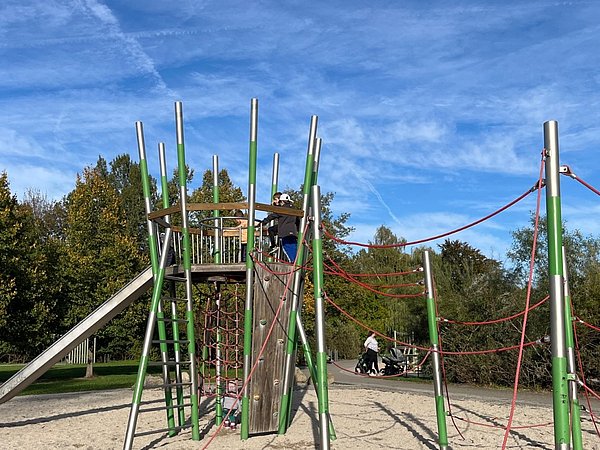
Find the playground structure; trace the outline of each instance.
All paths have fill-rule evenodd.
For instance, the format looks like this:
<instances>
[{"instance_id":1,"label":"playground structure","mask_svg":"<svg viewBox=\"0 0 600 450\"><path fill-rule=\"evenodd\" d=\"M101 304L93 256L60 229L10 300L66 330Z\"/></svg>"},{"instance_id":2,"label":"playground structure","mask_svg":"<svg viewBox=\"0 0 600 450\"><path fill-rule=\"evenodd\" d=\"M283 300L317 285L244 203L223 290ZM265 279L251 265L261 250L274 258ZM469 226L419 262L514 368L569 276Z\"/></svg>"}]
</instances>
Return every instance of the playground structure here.
<instances>
[{"instance_id":1,"label":"playground structure","mask_svg":"<svg viewBox=\"0 0 600 450\"><path fill-rule=\"evenodd\" d=\"M557 450L582 449L581 413L582 409L578 394L579 387L583 387L588 401L587 407L598 436L598 429L589 399L589 393L600 401L600 396L585 384L585 374L577 372L574 323L567 276L566 251L562 243L563 236L561 213L560 184L560 174L566 175L580 182L600 196L598 191L573 174L568 166L559 166L558 125L556 121L544 122L544 147L539 179L534 187L514 201L484 218L463 227L426 239L398 244L382 245L363 244L341 240L327 232L328 237L342 244L376 248L388 248L401 247L426 242L453 234L480 223L513 205L532 192L538 191L536 219L528 287L531 287L540 209L541 189L546 187L546 205L548 241L549 296L530 307L530 288L528 292L525 307L522 312L507 318L475 322L462 322L469 325L485 325L504 321L523 315L523 322L520 344L510 347L469 352L471 354L481 354L518 349L519 354L511 407L508 423L505 427L502 449L506 448L515 409L522 353L525 347L550 343L552 359L552 380L554 445ZM446 416L455 417L445 408L443 382L443 356L464 354L460 352L447 352L442 349L439 333L439 322L444 319L438 315L435 288L428 251L423 252L423 268L425 275L428 326L430 343L430 348L414 346L432 356L435 403L438 428L438 441L440 449L448 449ZM528 312L543 304L546 300L550 300L550 335L528 343L524 342ZM380 294L386 295L360 282L354 277L331 261L330 272ZM329 303L351 318L348 314L328 298ZM369 326L352 319L368 331ZM382 337L394 342L398 342L379 333ZM600 331L597 327L587 324L591 328ZM409 342L400 344L409 348Z\"/></svg>"},{"instance_id":2,"label":"playground structure","mask_svg":"<svg viewBox=\"0 0 600 450\"><path fill-rule=\"evenodd\" d=\"M327 403L327 374L324 335L321 290L323 273L320 240L320 192L316 181L321 140L316 137L317 119L314 115L311 120L305 172L302 211L256 203L256 179L258 103L254 98L251 103L248 203L219 203L218 156L213 156L213 204L187 204L182 102L175 103L179 187L179 204L169 206L164 143L159 144L160 169L164 209L152 212L150 204L150 187L142 122L136 124L154 284L150 311L124 444L125 449L131 449L135 437L155 433L177 434L181 429L191 428L192 440L199 440L199 397L214 398L217 427L230 420L237 421L234 411L241 399L241 439L257 433L284 433L291 421L291 401L297 346L296 329L300 336L308 365L318 390L322 448L328 448L332 436ZM273 261L263 261L263 238L261 228L256 226L255 214L257 210L300 217L297 254L291 265ZM315 368L298 312L303 294L307 242L313 241L313 272L317 310L317 360ZM147 367L153 363L162 366L165 397L164 406L147 406L141 399ZM143 412L165 409L167 429L137 431L138 416ZM248 209L246 229L227 225L233 218L221 216L221 211ZM214 218L201 221L199 229L189 227L190 211L212 211ZM205 304L202 338L196 339L195 306L198 302ZM162 361L151 361L151 346L158 344ZM275 157L271 198L277 187L278 158ZM243 317L239 298L242 282L246 290ZM247 245L242 256L242 232L247 236ZM243 348L240 344L240 326L243 321ZM197 294L203 292L207 299L199 302ZM176 254L175 263L169 261L172 250ZM314 228L309 230L309 209ZM163 294L167 282L169 295ZM243 367L243 379L238 373ZM230 296L231 285L235 294Z\"/></svg>"},{"instance_id":3,"label":"playground structure","mask_svg":"<svg viewBox=\"0 0 600 450\"><path fill-rule=\"evenodd\" d=\"M250 318L266 315L252 306L258 295L256 288L261 277L274 273L267 262L266 273L251 269L253 257L251 248L259 248L254 244L255 230L251 224L248 229L249 242L246 257L246 309L244 319L244 376L242 388L242 440L252 433L274 432L278 422L278 433L284 433L289 421L285 416L290 404L291 361L295 360L295 342L293 336L296 328L305 346L306 340L298 313L304 265L302 238L298 258L294 263L295 271L281 273L290 276L266 295L264 303L274 312L272 316L258 320L260 325L277 324L283 333L287 327L288 350L282 368L279 356L283 354L283 340L269 344L270 329L265 335L264 328L249 328ZM556 449L565 450L571 446L578 450L582 448L580 412L573 346L572 319L565 303L566 281L560 205L560 191L559 174L567 171L559 166L558 147L558 131L556 122L551 121L544 124L544 145L543 160L545 168L546 205L549 235L551 325L554 432ZM328 448L330 439L335 436L328 414L326 379L326 357L324 343L323 295L322 288L323 266L316 175L311 179L312 170L309 166L311 142L316 142L311 124L305 183L303 214L300 236L305 237L309 196L306 186L313 186L313 248L317 335L317 370L312 363L310 349L305 348L305 354L319 394L320 443L322 448ZM435 290L428 250L423 252L423 265L430 345L427 350L432 357L435 405L437 420L439 449L449 449L442 374L442 357L444 353L438 334L438 319L435 304ZM215 242L220 231L216 224L219 209L241 207L249 209L249 223L254 224L254 181L252 172L256 133L251 125L249 204L220 206L216 195L213 206L215 221ZM219 405L223 391L231 382L220 375L218 364L215 373L216 407L216 425L220 424L224 417ZM136 399L134 395L126 448L132 427L135 429ZM290 318L285 324L278 319L284 301L290 307L282 316ZM540 194L543 184L541 166L539 182L529 192L538 191L538 210ZM277 362L271 367L261 363L267 361L266 348L271 350L271 359ZM505 448L514 410L514 401L503 444ZM248 404L264 400L267 392L269 401L250 409ZM217 334L215 351L219 355L222 338ZM183 231L183 256L188 253L184 226ZM276 309L271 297L282 295L282 300ZM241 381L236 375L234 379L235 393ZM169 236L161 251L164 256L168 247ZM283 374L283 390L268 388L280 385ZM181 205L182 214L194 208ZM254 381L257 374L262 382L259 388ZM185 197L185 189L182 184L181 199ZM156 213L149 213L148 218L159 217ZM416 347L406 343L399 343L407 348ZM530 305L528 297L524 320ZM213 161L213 174L218 172ZM219 247L215 244L215 253L219 254ZM196 431L192 430L192 437L196 440ZM269 211L268 207L261 205L263 211ZM522 338L520 348L521 353L524 345ZM252 124L256 113L252 110ZM179 156L180 168L184 160ZM285 299L287 290L292 295ZM221 300L216 300L217 311ZM195 414L192 409L192 427ZM215 296L220 299L219 288ZM256 368L266 369L255 373ZM247 342L252 335L252 344ZM239 366L237 357L234 366ZM138 377L138 386L143 381ZM217 356L217 363L223 359ZM261 417L259 426L257 417Z\"/></svg>"},{"instance_id":4,"label":"playground structure","mask_svg":"<svg viewBox=\"0 0 600 450\"><path fill-rule=\"evenodd\" d=\"M124 447L131 448L135 436L156 433L173 435L190 426L192 439L199 440L199 397L214 398L216 424L220 426L228 418L222 402L226 396L241 404L241 438L246 439L253 433L285 433L290 421L292 374L298 333L319 397L320 448L327 448L335 436L329 417L327 394L327 357L324 346L323 303L327 298L322 285L323 271L319 195L317 176L320 142L316 137L316 116L311 120L302 209L295 212L302 218L298 256L292 266L271 260L261 252L263 237L260 229L255 226L255 210L278 211L276 207L255 203L258 103L252 100L251 113L248 203L218 203L218 180L214 180L214 204L186 204L185 172L182 104L176 103L177 142L180 189L180 204L170 207L166 186L166 162L164 144L159 144L163 193L163 210L151 211L142 123L136 123L144 188L152 265L17 374L0 387L0 403L10 399L154 284L154 288L143 353L133 398ZM562 234L559 173L575 178L567 166L559 166L557 123L552 121L544 124L544 151L546 200L549 240L552 364L555 449L582 449L578 387L583 385L576 372L573 346L573 319L571 315ZM430 352L432 359L439 448L448 449L442 377L443 351L439 339L434 286L428 252L423 253L423 267L430 337L430 347L418 349ZM317 335L317 363L313 363L299 315L307 242L312 237ZM142 399L146 368L152 364L162 365L165 395L164 405L156 407L145 404ZM246 261L242 263L240 230L229 225L231 218L219 214L232 209L248 209ZM137 431L137 417L146 410L165 409L167 429ZM188 214L192 211L212 211L214 218L203 220L198 230L190 228ZM199 308L204 316L203 336L199 339L195 336L194 315ZM160 361L151 361L151 346L160 348ZM538 203L543 182L540 169L540 180L531 192L538 191ZM213 174L218 174L218 158L213 157ZM168 264L171 245L175 255L174 264ZM277 190L275 157L273 188ZM418 348L410 343L394 342L409 348ZM243 322L243 346L241 342L240 322ZM204 295L203 302L194 302L198 295ZM525 314L531 309L528 298Z\"/></svg>"}]
</instances>

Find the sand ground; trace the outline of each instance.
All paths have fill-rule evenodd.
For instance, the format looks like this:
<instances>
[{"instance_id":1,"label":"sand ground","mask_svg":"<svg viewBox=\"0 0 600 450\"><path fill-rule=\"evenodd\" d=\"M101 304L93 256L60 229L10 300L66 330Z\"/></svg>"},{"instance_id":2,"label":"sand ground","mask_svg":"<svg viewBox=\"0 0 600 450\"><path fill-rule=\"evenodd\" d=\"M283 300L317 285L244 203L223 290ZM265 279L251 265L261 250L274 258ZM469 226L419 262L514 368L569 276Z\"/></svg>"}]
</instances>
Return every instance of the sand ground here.
<instances>
[{"instance_id":1,"label":"sand ground","mask_svg":"<svg viewBox=\"0 0 600 450\"><path fill-rule=\"evenodd\" d=\"M17 397L0 406L0 449L122 449L132 394L131 388L111 391ZM329 388L330 411L338 438L330 444L332 449L437 449L437 424L432 396L413 392L389 391L334 385ZM216 426L208 426L208 414L201 419L202 441L192 441L189 431L172 438L156 435L135 438L134 445L135 449L310 449L319 447L317 404L317 398L312 387L295 389L293 423L284 436L270 435L254 436L245 441L240 440L239 430L223 430L209 443L215 432ZM506 423L511 403L494 397L484 401L480 395L474 400L460 396L451 403L454 416L470 421L456 420L461 437L450 419L447 420L449 444L451 449L496 449L502 447L504 430L494 427ZM506 449L554 449L553 427L518 428L525 426L552 422L552 408L527 404L517 406L511 434ZM583 413L583 427L584 449L600 450L600 441L588 414ZM140 414L138 429L165 428L164 411ZM163 398L161 390L144 390L144 400Z\"/></svg>"}]
</instances>

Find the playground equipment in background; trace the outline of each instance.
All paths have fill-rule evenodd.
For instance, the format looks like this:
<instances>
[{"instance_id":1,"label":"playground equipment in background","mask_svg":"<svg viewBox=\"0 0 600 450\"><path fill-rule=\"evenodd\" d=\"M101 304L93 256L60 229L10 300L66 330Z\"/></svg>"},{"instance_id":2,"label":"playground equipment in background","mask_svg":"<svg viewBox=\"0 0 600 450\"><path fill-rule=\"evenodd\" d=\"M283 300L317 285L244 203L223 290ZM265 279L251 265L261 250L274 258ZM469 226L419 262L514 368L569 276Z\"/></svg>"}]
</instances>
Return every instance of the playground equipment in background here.
<instances>
[{"instance_id":1,"label":"playground equipment in background","mask_svg":"<svg viewBox=\"0 0 600 450\"><path fill-rule=\"evenodd\" d=\"M304 181L302 210L295 210L255 202L258 103L255 98L251 102L248 202L219 203L218 157L213 155L213 204L187 204L185 150L183 136L183 111L181 102L175 102L175 112L179 181L179 202L174 206L169 205L164 142L159 144L159 152L163 208L155 212L150 209L150 187L142 122L136 123L154 286L144 343L123 448L131 449L135 437L156 433L172 436L185 428L191 428L191 439L199 441L199 395L215 399L216 426L230 420L223 408L226 400L228 412L240 409L241 439L247 439L250 434L274 432L284 434L291 421L291 401L298 335L319 397L320 446L327 450L331 438L335 438L329 416L327 397L327 356L325 352L323 301L321 297L323 270L320 219L320 192L316 182L321 141L316 137L317 119L314 115L311 120ZM262 231L256 227L255 210L295 215L300 218L297 256L292 265L262 260ZM316 368L298 312L303 294L307 243L313 241L313 283L315 287L317 360ZM141 400L147 367L152 364L162 366L165 397L163 406L152 406ZM241 230L229 228L227 217L221 217L221 211L248 209L247 246L243 265ZM156 430L137 430L140 412L165 410L168 427ZM190 211L212 211L214 217L200 221L199 229L190 227ZM201 339L196 338L195 315L198 303L205 305ZM150 361L152 345L159 345L161 361ZM274 162L272 194L276 191L277 154ZM171 247L175 256L175 265L167 266ZM238 396L231 401L230 384L235 384ZM242 315L240 295L245 290L244 310ZM309 207L313 226L309 231ZM172 214L178 214L177 220L171 221ZM239 338L243 328L243 347ZM186 371L190 374L186 380L182 374Z\"/></svg>"}]
</instances>

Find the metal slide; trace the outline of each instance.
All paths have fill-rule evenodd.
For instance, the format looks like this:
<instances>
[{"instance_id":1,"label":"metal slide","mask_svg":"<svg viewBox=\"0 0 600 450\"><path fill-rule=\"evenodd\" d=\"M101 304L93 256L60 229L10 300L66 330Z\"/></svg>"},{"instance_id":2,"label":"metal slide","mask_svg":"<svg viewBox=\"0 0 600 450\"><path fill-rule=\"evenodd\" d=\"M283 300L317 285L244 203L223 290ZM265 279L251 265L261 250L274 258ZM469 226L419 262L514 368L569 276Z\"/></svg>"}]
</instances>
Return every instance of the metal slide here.
<instances>
[{"instance_id":1,"label":"metal slide","mask_svg":"<svg viewBox=\"0 0 600 450\"><path fill-rule=\"evenodd\" d=\"M152 270L149 266L120 290L68 332L55 342L47 349L0 386L0 404L11 399L32 383L56 363L66 356L75 347L105 325L112 319L152 286Z\"/></svg>"}]
</instances>

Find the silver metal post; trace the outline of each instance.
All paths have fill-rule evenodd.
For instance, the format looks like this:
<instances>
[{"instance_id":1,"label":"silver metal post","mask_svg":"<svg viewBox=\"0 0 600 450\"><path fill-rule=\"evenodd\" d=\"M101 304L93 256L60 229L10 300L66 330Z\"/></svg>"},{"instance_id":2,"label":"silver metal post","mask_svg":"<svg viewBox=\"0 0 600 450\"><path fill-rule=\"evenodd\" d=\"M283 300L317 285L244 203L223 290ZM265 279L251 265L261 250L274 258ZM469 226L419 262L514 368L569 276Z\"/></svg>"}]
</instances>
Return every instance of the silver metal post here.
<instances>
[{"instance_id":1,"label":"silver metal post","mask_svg":"<svg viewBox=\"0 0 600 450\"><path fill-rule=\"evenodd\" d=\"M222 254L220 218L220 211L216 209L213 211L214 221L214 262L218 264L222 263ZM219 168L218 155L213 155L213 202L218 204L219 200L219 189L218 178Z\"/></svg>"},{"instance_id":2,"label":"silver metal post","mask_svg":"<svg viewBox=\"0 0 600 450\"><path fill-rule=\"evenodd\" d=\"M325 345L325 324L324 305L322 293L323 273L321 232L321 213L320 190L318 185L312 186L312 204L314 209L313 224L314 275L315 307L317 358L318 388L319 406L320 440L320 449L329 450L330 446L328 406L327 355Z\"/></svg>"},{"instance_id":3,"label":"silver metal post","mask_svg":"<svg viewBox=\"0 0 600 450\"><path fill-rule=\"evenodd\" d=\"M551 344L552 358L553 402L555 450L568 450L570 441L569 420L569 408L567 378L567 364L565 339L564 288L562 257L562 226L560 192L559 165L558 126L556 121L546 121L544 125L544 133L546 192L549 273L550 293Z\"/></svg>"}]
</instances>

